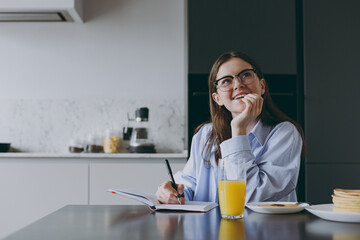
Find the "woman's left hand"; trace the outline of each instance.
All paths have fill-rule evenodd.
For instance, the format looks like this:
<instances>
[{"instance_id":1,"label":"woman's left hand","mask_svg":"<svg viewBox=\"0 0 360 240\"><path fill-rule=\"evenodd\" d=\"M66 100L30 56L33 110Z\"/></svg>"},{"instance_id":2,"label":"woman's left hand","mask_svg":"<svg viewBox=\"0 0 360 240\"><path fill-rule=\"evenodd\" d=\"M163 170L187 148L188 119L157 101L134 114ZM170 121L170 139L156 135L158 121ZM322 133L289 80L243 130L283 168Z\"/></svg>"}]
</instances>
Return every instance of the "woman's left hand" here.
<instances>
[{"instance_id":1,"label":"woman's left hand","mask_svg":"<svg viewBox=\"0 0 360 240\"><path fill-rule=\"evenodd\" d=\"M246 106L243 112L242 112L235 117L233 119L231 122L232 136L246 135L247 134L248 126L256 120L260 114L262 110L263 103L263 99L260 95L256 94L247 94L242 100L245 104Z\"/></svg>"}]
</instances>

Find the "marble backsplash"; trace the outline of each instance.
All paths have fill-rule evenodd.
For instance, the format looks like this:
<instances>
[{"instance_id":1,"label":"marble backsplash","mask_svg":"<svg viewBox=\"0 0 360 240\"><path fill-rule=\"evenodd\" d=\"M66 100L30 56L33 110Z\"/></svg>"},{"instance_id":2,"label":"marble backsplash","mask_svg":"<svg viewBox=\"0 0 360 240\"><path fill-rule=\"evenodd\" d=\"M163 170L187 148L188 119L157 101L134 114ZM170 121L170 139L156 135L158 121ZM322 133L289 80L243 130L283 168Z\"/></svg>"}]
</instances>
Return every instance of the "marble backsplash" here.
<instances>
[{"instance_id":1,"label":"marble backsplash","mask_svg":"<svg viewBox=\"0 0 360 240\"><path fill-rule=\"evenodd\" d=\"M183 152L185 148L185 110L184 103L176 100L139 100L117 99L90 99L53 99L49 100L45 99L1 99L0 106L0 142L10 142L13 148L22 152L66 153L68 149L71 139L77 138L81 140L85 143L89 134L93 134L101 138L104 136L107 129L114 129L122 138L122 129L126 125L127 113L130 112L130 117L134 117L135 109L141 107L149 107L149 127L157 152L164 153Z\"/></svg>"}]
</instances>

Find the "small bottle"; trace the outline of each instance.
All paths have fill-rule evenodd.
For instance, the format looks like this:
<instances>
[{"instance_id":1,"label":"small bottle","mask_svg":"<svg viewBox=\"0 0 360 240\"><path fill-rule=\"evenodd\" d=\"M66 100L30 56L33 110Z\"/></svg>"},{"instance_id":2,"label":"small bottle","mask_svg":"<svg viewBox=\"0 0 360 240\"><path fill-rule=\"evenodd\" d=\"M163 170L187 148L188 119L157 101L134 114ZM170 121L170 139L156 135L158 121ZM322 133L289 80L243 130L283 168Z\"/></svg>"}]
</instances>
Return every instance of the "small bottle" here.
<instances>
[{"instance_id":1,"label":"small bottle","mask_svg":"<svg viewBox=\"0 0 360 240\"><path fill-rule=\"evenodd\" d=\"M113 130L108 129L105 134L103 148L105 153L117 153L119 152L120 144L120 138L117 136Z\"/></svg>"},{"instance_id":2,"label":"small bottle","mask_svg":"<svg viewBox=\"0 0 360 240\"><path fill-rule=\"evenodd\" d=\"M71 141L70 139L69 148L69 152L72 153L80 153L84 151L84 147L82 145L81 141L77 139L72 139Z\"/></svg>"},{"instance_id":3,"label":"small bottle","mask_svg":"<svg viewBox=\"0 0 360 240\"><path fill-rule=\"evenodd\" d=\"M93 153L95 146L95 138L93 134L88 134L87 139L86 147L85 148L85 152L88 153Z\"/></svg>"}]
</instances>

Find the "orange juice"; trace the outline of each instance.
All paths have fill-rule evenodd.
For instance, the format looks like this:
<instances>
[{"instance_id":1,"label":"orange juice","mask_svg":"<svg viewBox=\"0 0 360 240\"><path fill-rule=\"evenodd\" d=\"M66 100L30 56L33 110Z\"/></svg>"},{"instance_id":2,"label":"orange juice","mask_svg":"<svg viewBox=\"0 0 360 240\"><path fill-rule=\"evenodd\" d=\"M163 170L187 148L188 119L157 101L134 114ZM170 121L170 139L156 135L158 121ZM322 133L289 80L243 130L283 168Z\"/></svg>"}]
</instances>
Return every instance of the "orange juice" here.
<instances>
[{"instance_id":1,"label":"orange juice","mask_svg":"<svg viewBox=\"0 0 360 240\"><path fill-rule=\"evenodd\" d=\"M244 181L219 181L218 184L219 199L220 207L221 214L227 216L236 216L240 217L243 215L244 209L246 189L246 182Z\"/></svg>"}]
</instances>

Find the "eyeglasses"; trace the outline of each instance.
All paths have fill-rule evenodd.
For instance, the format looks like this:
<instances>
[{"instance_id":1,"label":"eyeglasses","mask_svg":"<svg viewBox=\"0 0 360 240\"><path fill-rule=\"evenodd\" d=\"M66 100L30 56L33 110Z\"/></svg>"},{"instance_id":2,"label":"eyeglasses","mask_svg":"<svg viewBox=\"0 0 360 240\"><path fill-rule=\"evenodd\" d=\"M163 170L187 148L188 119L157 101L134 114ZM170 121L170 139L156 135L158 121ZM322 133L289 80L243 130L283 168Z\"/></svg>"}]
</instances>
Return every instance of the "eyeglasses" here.
<instances>
[{"instance_id":1,"label":"eyeglasses","mask_svg":"<svg viewBox=\"0 0 360 240\"><path fill-rule=\"evenodd\" d=\"M229 91L233 88L234 84L234 78L237 77L242 84L247 85L253 83L253 82L256 78L256 70L254 69L245 69L236 75L230 76L225 76L213 82L221 91Z\"/></svg>"}]
</instances>

